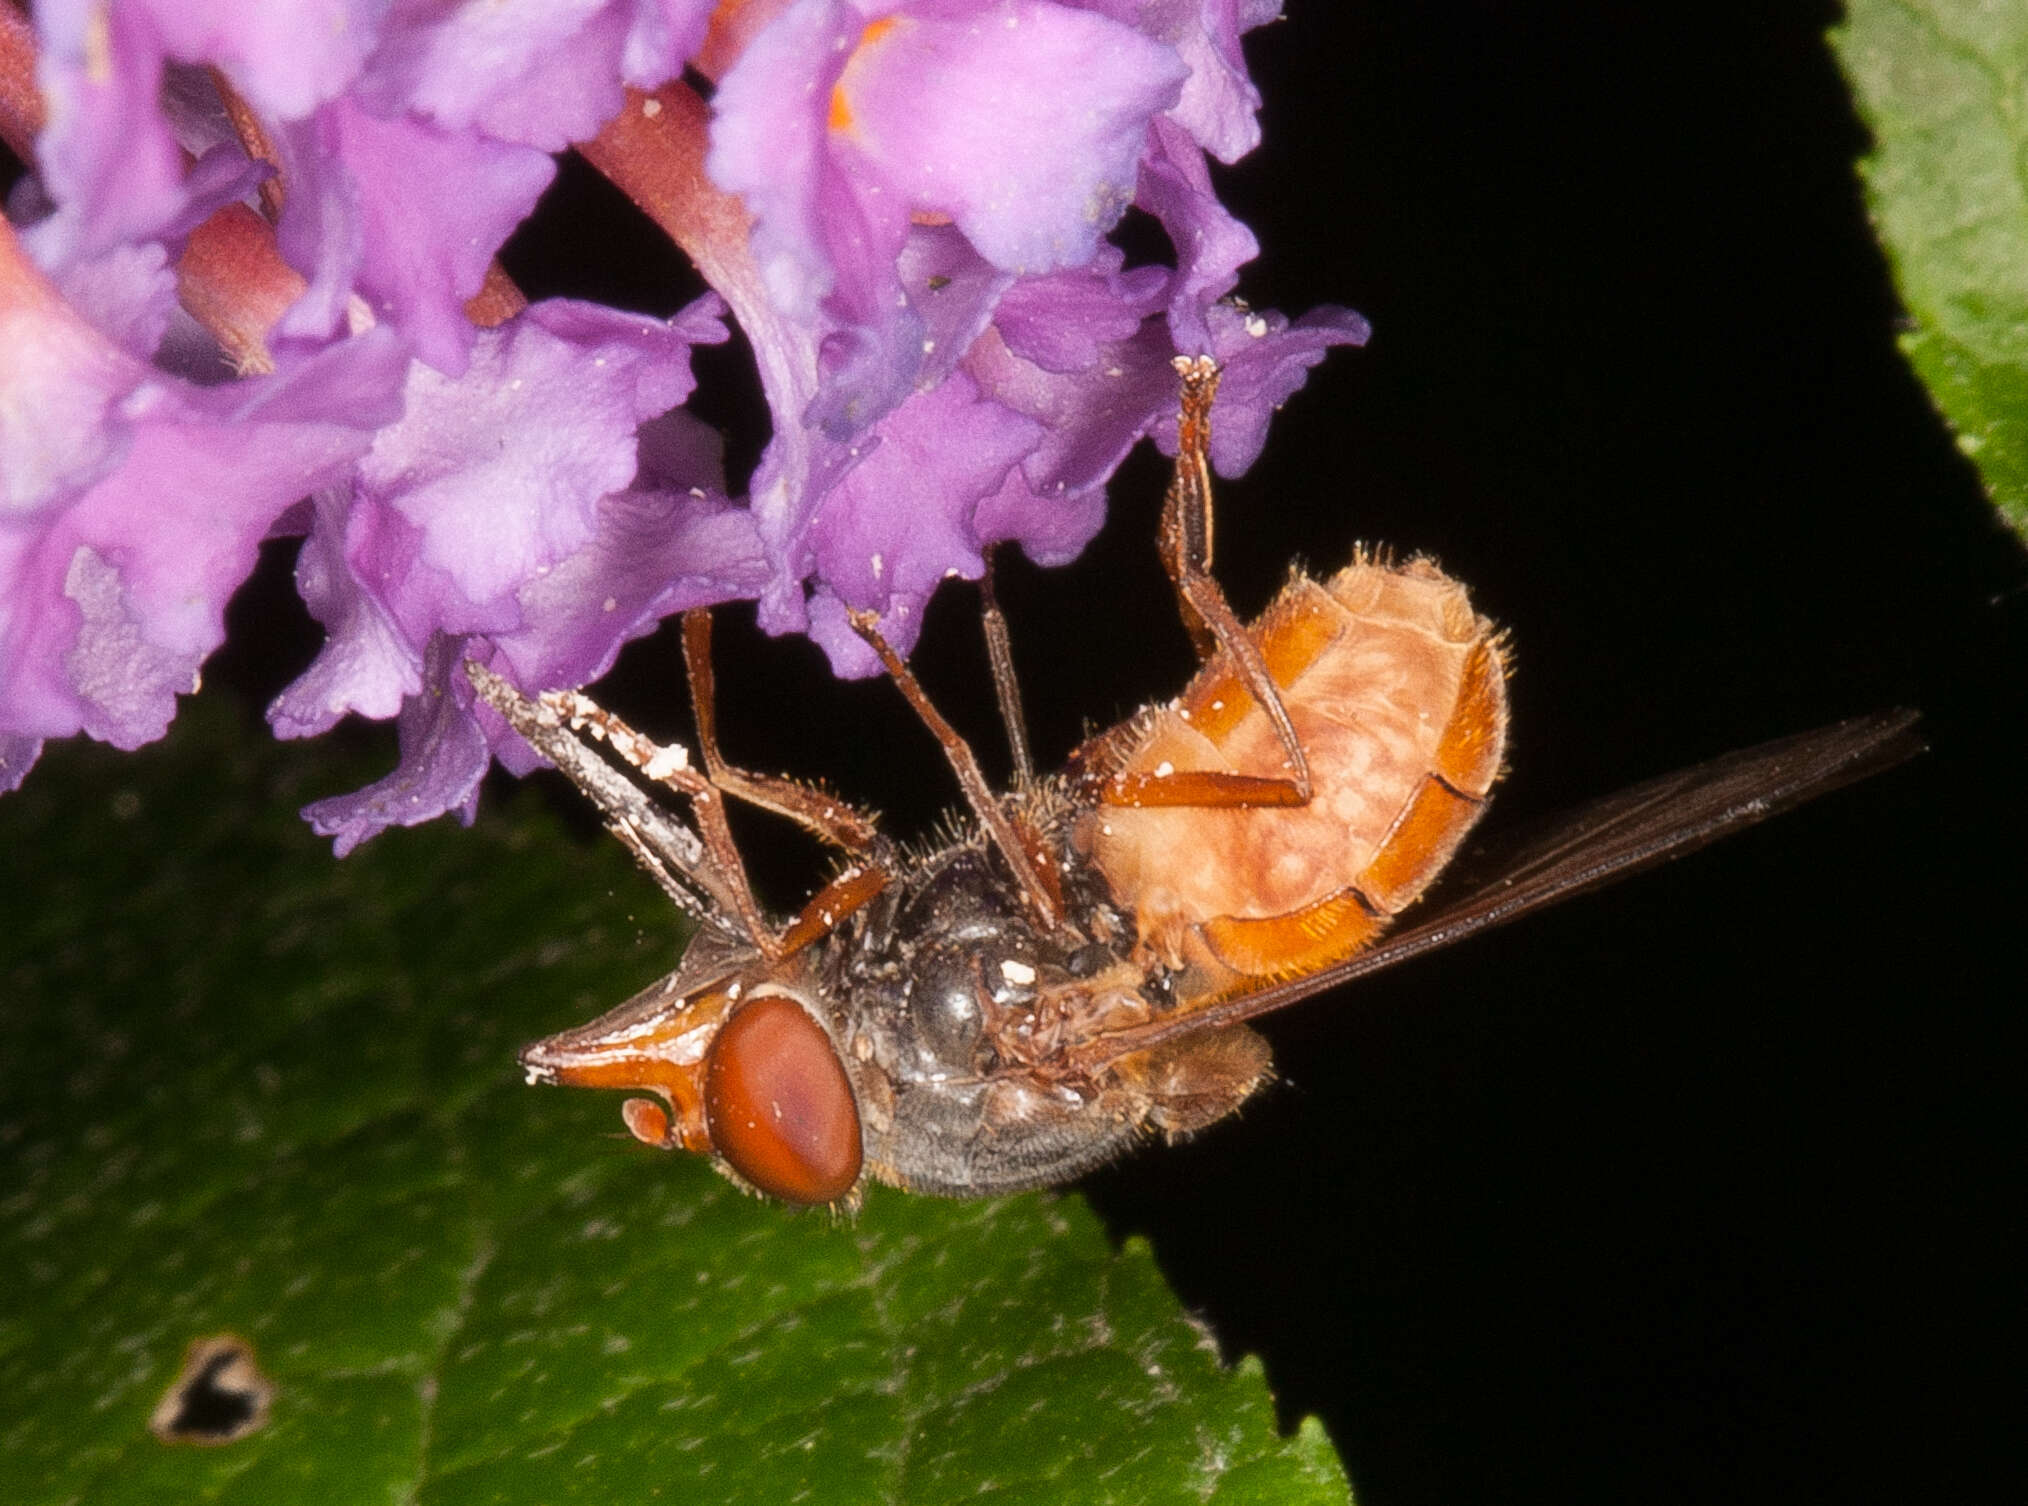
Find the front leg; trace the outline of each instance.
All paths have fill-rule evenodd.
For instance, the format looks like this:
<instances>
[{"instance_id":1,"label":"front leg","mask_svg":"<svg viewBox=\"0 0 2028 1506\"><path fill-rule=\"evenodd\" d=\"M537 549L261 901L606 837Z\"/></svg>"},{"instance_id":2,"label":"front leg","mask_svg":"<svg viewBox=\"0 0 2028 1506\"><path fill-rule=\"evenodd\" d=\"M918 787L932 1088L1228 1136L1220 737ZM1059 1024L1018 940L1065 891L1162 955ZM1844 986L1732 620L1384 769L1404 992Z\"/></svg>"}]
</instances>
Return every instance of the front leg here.
<instances>
[{"instance_id":1,"label":"front leg","mask_svg":"<svg viewBox=\"0 0 2028 1506\"><path fill-rule=\"evenodd\" d=\"M698 835L655 804L647 795L589 749L571 732L568 712L522 695L510 682L474 660L464 666L477 695L559 770L595 805L612 831L681 911L729 935L737 935L731 889Z\"/></svg>"}]
</instances>

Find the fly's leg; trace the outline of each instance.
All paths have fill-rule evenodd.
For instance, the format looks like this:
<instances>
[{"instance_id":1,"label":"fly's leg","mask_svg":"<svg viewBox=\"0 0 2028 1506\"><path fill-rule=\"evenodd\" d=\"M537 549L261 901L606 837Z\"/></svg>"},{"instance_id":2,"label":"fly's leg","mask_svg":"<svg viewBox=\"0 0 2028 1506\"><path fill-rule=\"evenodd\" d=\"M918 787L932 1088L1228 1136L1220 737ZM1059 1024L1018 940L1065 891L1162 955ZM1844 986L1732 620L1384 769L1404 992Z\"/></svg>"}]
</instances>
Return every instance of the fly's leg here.
<instances>
[{"instance_id":1,"label":"fly's leg","mask_svg":"<svg viewBox=\"0 0 2028 1506\"><path fill-rule=\"evenodd\" d=\"M783 940L767 921L754 896L724 813L723 795L706 774L693 766L681 745L659 745L578 691L554 691L545 693L539 702L589 735L606 741L617 754L648 778L664 784L688 798L705 848L723 883L727 903L738 924L764 958L775 960L785 954Z\"/></svg>"},{"instance_id":2,"label":"fly's leg","mask_svg":"<svg viewBox=\"0 0 2028 1506\"><path fill-rule=\"evenodd\" d=\"M700 750L709 781L724 793L796 822L821 840L859 857L874 853L881 841L873 819L828 791L784 777L758 774L727 764L719 752L715 708L715 680L711 655L712 625L709 609L697 608L683 613L683 642Z\"/></svg>"},{"instance_id":3,"label":"fly's leg","mask_svg":"<svg viewBox=\"0 0 2028 1506\"><path fill-rule=\"evenodd\" d=\"M546 700L532 700L522 695L510 682L475 661L467 661L466 672L478 695L579 788L602 814L608 826L681 911L728 934L736 934L734 887L699 834L670 815L581 742L572 732L569 713Z\"/></svg>"},{"instance_id":4,"label":"fly's leg","mask_svg":"<svg viewBox=\"0 0 2028 1506\"><path fill-rule=\"evenodd\" d=\"M982 622L997 702L1007 737L1016 786L1026 785L1034 779L1034 768L1019 689L1013 663L1008 626L994 590L994 547L988 547L984 553L984 570L980 580Z\"/></svg>"},{"instance_id":5,"label":"fly's leg","mask_svg":"<svg viewBox=\"0 0 2028 1506\"><path fill-rule=\"evenodd\" d=\"M966 800L987 835L1007 863L1036 917L1053 930L1062 924L1064 913L1061 887L1054 863L1038 837L1013 817L992 790L967 742L936 709L909 668L879 632L875 613L847 607L849 624L874 650L906 700L943 749Z\"/></svg>"},{"instance_id":6,"label":"fly's leg","mask_svg":"<svg viewBox=\"0 0 2028 1506\"><path fill-rule=\"evenodd\" d=\"M1308 804L1313 790L1305 751L1258 648L1232 610L1211 572L1213 550L1213 510L1209 459L1210 417L1221 371L1211 356L1179 357L1174 364L1183 380L1177 457L1157 536L1161 559L1177 593L1181 615L1201 660L1223 649L1250 695L1268 718L1286 755L1287 779L1212 774L1183 777L1132 776L1105 796L1107 803L1128 805L1275 806Z\"/></svg>"}]
</instances>

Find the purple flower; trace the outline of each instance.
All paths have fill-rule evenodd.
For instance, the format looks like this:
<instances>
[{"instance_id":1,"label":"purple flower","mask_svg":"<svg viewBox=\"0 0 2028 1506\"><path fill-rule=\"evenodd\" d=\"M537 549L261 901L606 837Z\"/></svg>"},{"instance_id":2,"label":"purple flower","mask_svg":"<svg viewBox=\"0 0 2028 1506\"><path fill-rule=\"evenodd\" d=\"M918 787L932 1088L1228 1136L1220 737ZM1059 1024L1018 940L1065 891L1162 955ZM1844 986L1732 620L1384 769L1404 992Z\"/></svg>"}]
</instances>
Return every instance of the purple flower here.
<instances>
[{"instance_id":1,"label":"purple flower","mask_svg":"<svg viewBox=\"0 0 2028 1506\"><path fill-rule=\"evenodd\" d=\"M1211 350L1212 339L1205 322L1208 314L1238 283L1239 268L1257 256L1260 247L1250 231L1217 202L1202 153L1177 124L1159 120L1151 128L1139 180L1137 204L1159 220L1177 252L1177 273L1169 290L1168 319L1179 350L1200 354Z\"/></svg>"},{"instance_id":2,"label":"purple flower","mask_svg":"<svg viewBox=\"0 0 2028 1506\"><path fill-rule=\"evenodd\" d=\"M312 821L345 849L391 820L406 824L469 805L486 760L468 686L456 671L468 639L490 638L523 684L579 683L607 669L620 644L672 610L737 593L758 574L758 545L744 511L707 536L699 526L726 510L714 453L665 443L660 460L662 488L636 501L623 498L642 471L637 430L677 408L691 391L690 348L726 338L717 299L709 296L670 322L562 300L533 306L512 323L477 335L471 363L457 379L411 364L402 417L382 428L344 486L320 496L298 566L298 586L328 635L317 661L270 707L270 721L284 737L315 735L349 712L402 719L403 766L388 785L312 808Z\"/></svg>"},{"instance_id":3,"label":"purple flower","mask_svg":"<svg viewBox=\"0 0 2028 1506\"><path fill-rule=\"evenodd\" d=\"M410 115L382 119L341 96L303 120L283 125L272 137L290 190L278 227L278 245L287 260L310 280L310 288L278 325L274 338L323 343L347 332L353 298L410 338L420 359L453 376L463 370L474 334L463 305L479 291L492 255L554 177L554 165L547 153L465 131L445 131ZM446 199L437 185L453 181L468 190ZM429 227L421 236L406 233L415 224Z\"/></svg>"},{"instance_id":4,"label":"purple flower","mask_svg":"<svg viewBox=\"0 0 2028 1506\"><path fill-rule=\"evenodd\" d=\"M812 603L812 632L842 675L878 673L878 660L845 622L843 606L873 608L884 618L883 630L901 652L913 646L920 626L920 609L947 573L976 578L984 569L975 517L981 502L999 491L1010 471L1037 445L1040 426L1011 409L983 398L967 374L960 372L892 412L874 431L879 442L831 488L807 535L819 586Z\"/></svg>"},{"instance_id":5,"label":"purple flower","mask_svg":"<svg viewBox=\"0 0 2028 1506\"><path fill-rule=\"evenodd\" d=\"M1261 100L1247 72L1241 49L1241 34L1280 18L1283 0L1081 0L1086 8L1111 16L1171 46L1190 70L1180 98L1167 115L1205 150L1225 163L1236 162L1260 142L1256 116Z\"/></svg>"},{"instance_id":6,"label":"purple flower","mask_svg":"<svg viewBox=\"0 0 2028 1506\"><path fill-rule=\"evenodd\" d=\"M1011 540L1044 565L1072 559L1102 523L1108 478L1143 436L1174 447L1177 356L1209 352L1224 365L1212 458L1229 475L1252 463L1273 413L1330 346L1364 341L1364 320L1334 308L1291 319L1231 299L1257 241L1218 201L1206 159L1243 156L1259 134L1240 36L1279 14L1279 0L758 0L713 11L707 0L292 0L256 7L216 0L43 0L36 72L50 111L37 143L36 221L0 249L0 789L17 784L44 738L83 731L127 747L159 735L222 633L222 608L264 537L302 533L297 588L327 637L315 661L269 708L278 736L314 736L347 715L397 719L402 757L384 780L306 812L342 853L386 826L471 810L490 759L526 771L537 756L473 697L460 666L477 658L529 690L585 684L670 613L731 598L757 599L766 629L811 633L843 675L878 670L845 613L871 609L905 651L942 580L979 575L987 547ZM672 234L717 291L668 321L565 300L524 307L492 261L573 143ZM692 347L725 339L728 311L751 342L775 428L743 497L729 495L718 436L689 413ZM1131 204L1163 227L1174 264L1131 267L1107 237ZM718 76L710 109L674 80L688 64Z\"/></svg>"},{"instance_id":7,"label":"purple flower","mask_svg":"<svg viewBox=\"0 0 2028 1506\"><path fill-rule=\"evenodd\" d=\"M417 689L401 698L397 718L401 759L393 773L358 792L313 803L303 812L320 834L334 837L338 856L390 825L412 825L453 811L469 824L475 810L479 783L492 756L516 773L527 773L543 761L487 707L476 703L461 663L474 658L530 687L582 684L609 669L623 642L648 632L667 614L755 593L764 569L749 515L717 495L686 489L615 492L598 503L596 525L584 545L516 595L524 626L482 638L434 631L415 660Z\"/></svg>"},{"instance_id":8,"label":"purple flower","mask_svg":"<svg viewBox=\"0 0 2028 1506\"><path fill-rule=\"evenodd\" d=\"M202 660L223 641L225 600L251 568L257 544L298 497L345 476L397 408L392 399L404 355L390 335L345 342L281 375L203 389L160 372L94 329L28 264L11 232L0 231L0 679L0 731L10 739L7 778L16 784L32 759L29 744L82 731L126 749L160 737L174 713L174 696L195 690ZM102 313L116 328L159 329L159 318L120 303L107 280L95 287ZM128 286L133 304L161 299L160 278L141 276Z\"/></svg>"},{"instance_id":9,"label":"purple flower","mask_svg":"<svg viewBox=\"0 0 2028 1506\"><path fill-rule=\"evenodd\" d=\"M1123 269L1121 253L1107 245L1076 270L1008 281L971 274L953 231L917 229L911 243L936 239L938 253L917 244L901 265L916 268L925 306L952 294L951 326L968 333L949 375L915 391L851 445L832 440L815 422L779 428L754 479L753 506L772 569L762 600L762 623L772 631L808 631L826 649L836 673L849 677L879 673L877 661L845 620L845 606L874 610L898 649L912 647L929 594L947 577L978 578L986 545L1013 539L1043 565L1074 558L1102 522L1105 484L1137 440L1165 429L1172 451L1177 400L1175 310L1192 307L1205 349L1230 366L1214 426L1214 460L1223 474L1241 474L1259 452L1270 416L1332 345L1364 343L1369 327L1350 311L1322 308L1296 322L1223 303L1195 304L1177 291L1189 277L1160 268ZM786 320L765 307L742 316L755 345L790 346L824 327ZM777 417L795 402L770 392Z\"/></svg>"},{"instance_id":10,"label":"purple flower","mask_svg":"<svg viewBox=\"0 0 2028 1506\"><path fill-rule=\"evenodd\" d=\"M719 84L709 165L714 181L744 198L755 217L753 253L770 300L783 317L805 323L823 313L836 323L819 350L824 387L809 418L840 440L866 429L904 397L922 365L923 297L900 281L898 266L913 218L929 213L952 222L985 262L1005 273L1038 273L1084 264L1130 201L1148 122L1178 99L1186 74L1176 52L1106 17L1041 0L797 0L754 41Z\"/></svg>"},{"instance_id":11,"label":"purple flower","mask_svg":"<svg viewBox=\"0 0 2028 1506\"><path fill-rule=\"evenodd\" d=\"M182 146L160 106L166 57L164 41L150 14L135 6L104 7L79 0L69 4L40 4L35 12L41 51L34 77L48 108L49 122L38 139L36 156L41 189L56 211L29 232L29 244L39 264L53 276L116 247L154 241L180 220L189 204Z\"/></svg>"},{"instance_id":12,"label":"purple flower","mask_svg":"<svg viewBox=\"0 0 2028 1506\"><path fill-rule=\"evenodd\" d=\"M488 0L482 4L395 6L355 89L364 107L387 119L409 111L448 131L473 131L485 137L553 152L591 136L623 107L623 86L650 90L678 74L703 41L714 0Z\"/></svg>"},{"instance_id":13,"label":"purple flower","mask_svg":"<svg viewBox=\"0 0 2028 1506\"><path fill-rule=\"evenodd\" d=\"M218 140L219 113L199 69L214 66L261 121L286 187L278 230L282 252L312 286L275 334L325 343L346 334L352 297L407 335L421 359L455 375L472 336L462 306L479 292L490 258L554 176L551 153L590 133L622 106L624 84L650 88L677 74L703 40L708 0L489 0L486 4L389 6L382 0L282 0L251 7L226 0L43 0L36 13L44 50L37 78L51 101L51 122L38 147L46 188L59 207L34 242L38 260L53 270L117 244L165 236L188 208L179 148L202 150Z\"/></svg>"}]
</instances>

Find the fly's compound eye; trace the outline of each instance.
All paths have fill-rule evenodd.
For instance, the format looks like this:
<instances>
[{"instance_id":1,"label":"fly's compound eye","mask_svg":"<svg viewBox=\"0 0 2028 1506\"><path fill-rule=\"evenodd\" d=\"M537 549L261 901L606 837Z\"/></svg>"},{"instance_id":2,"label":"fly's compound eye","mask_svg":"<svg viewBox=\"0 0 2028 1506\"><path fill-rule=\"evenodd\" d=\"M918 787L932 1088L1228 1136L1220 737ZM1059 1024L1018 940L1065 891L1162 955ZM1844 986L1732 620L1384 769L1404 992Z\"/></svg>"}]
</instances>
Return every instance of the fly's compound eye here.
<instances>
[{"instance_id":1,"label":"fly's compound eye","mask_svg":"<svg viewBox=\"0 0 2028 1506\"><path fill-rule=\"evenodd\" d=\"M783 1201L804 1204L829 1203L845 1196L857 1182L862 1162L861 1130L851 1085L827 1034L801 1006L785 996L765 995L742 1006L723 1024L707 1055L703 1103L713 1147L734 1170L760 1191Z\"/></svg>"}]
</instances>

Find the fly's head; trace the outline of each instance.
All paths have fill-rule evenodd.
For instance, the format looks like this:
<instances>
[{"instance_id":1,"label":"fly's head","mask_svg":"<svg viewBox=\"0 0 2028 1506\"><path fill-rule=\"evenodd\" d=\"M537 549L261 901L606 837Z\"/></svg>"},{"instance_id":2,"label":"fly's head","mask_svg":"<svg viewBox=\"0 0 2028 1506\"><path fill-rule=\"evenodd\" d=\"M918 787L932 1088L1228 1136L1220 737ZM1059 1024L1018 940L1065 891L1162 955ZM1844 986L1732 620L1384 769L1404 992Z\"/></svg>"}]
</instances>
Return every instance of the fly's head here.
<instances>
[{"instance_id":1,"label":"fly's head","mask_svg":"<svg viewBox=\"0 0 2028 1506\"><path fill-rule=\"evenodd\" d=\"M747 1189L797 1204L852 1204L858 1197L864 1161L862 1129L854 1087L824 1008L803 966L773 967L741 953L725 956L722 941L700 932L682 967L601 1018L526 1046L519 1057L532 1082L626 1090L638 1094L622 1104L622 1117L631 1135L653 1147L707 1153L721 1170Z\"/></svg>"}]
</instances>

